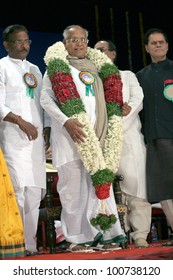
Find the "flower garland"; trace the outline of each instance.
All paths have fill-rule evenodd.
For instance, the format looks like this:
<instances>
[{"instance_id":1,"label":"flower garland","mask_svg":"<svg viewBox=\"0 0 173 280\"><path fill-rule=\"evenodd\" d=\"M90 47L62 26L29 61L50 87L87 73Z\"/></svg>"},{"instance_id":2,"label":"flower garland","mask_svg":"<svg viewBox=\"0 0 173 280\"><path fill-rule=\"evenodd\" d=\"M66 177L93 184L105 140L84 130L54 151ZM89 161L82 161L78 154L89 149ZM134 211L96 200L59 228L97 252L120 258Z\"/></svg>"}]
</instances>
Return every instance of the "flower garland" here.
<instances>
[{"instance_id":1,"label":"flower garland","mask_svg":"<svg viewBox=\"0 0 173 280\"><path fill-rule=\"evenodd\" d=\"M104 232L109 229L112 225L112 224L116 223L117 219L115 216L116 215L110 214L110 215L99 213L96 217L91 219L91 224L96 227L99 226L101 230L105 231Z\"/></svg>"},{"instance_id":2,"label":"flower garland","mask_svg":"<svg viewBox=\"0 0 173 280\"><path fill-rule=\"evenodd\" d=\"M83 104L78 93L77 89L70 72L70 68L68 60L66 58L68 54L63 43L62 42L58 42L48 48L44 60L47 66L47 73L51 81L54 94L63 113L67 115L70 118L77 118L84 126L84 132L87 136L85 141L80 144L76 144L82 160L87 170L91 175L92 183L95 188L95 192L98 199L103 201L102 206L103 214L99 213L97 216L95 225L100 221L99 217L102 215L111 216L111 222L107 228L106 226L107 231L111 227L112 221L116 222L116 217L114 220L105 206L105 199L109 197L110 187L115 178L115 174L118 169L120 156L122 145L122 116L121 109L123 104L122 97L122 84L120 75L117 68L106 55L97 50L88 47L87 52L87 58L94 63L103 82L104 87L108 118L108 125L107 134L104 141L103 148L102 150L98 139L87 115ZM90 223L94 224L92 218Z\"/></svg>"}]
</instances>

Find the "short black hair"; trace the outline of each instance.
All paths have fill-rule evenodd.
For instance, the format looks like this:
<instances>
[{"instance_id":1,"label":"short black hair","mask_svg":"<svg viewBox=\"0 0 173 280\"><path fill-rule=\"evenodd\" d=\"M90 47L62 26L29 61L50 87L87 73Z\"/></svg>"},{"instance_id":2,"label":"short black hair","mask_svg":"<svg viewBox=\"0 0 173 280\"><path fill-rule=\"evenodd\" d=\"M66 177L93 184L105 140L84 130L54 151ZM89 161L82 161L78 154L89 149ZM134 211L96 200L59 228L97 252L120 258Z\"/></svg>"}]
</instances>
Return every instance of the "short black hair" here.
<instances>
[{"instance_id":1,"label":"short black hair","mask_svg":"<svg viewBox=\"0 0 173 280\"><path fill-rule=\"evenodd\" d=\"M115 44L113 43L114 42L108 39L100 39L99 42L102 41L104 41L108 43L108 50L111 51L115 51L117 54L117 49Z\"/></svg>"},{"instance_id":2,"label":"short black hair","mask_svg":"<svg viewBox=\"0 0 173 280\"><path fill-rule=\"evenodd\" d=\"M11 34L15 32L25 31L28 35L28 31L27 28L23 25L17 24L13 24L15 25L11 25L5 28L5 30L4 30L2 35L3 37L3 41L8 41Z\"/></svg>"},{"instance_id":3,"label":"short black hair","mask_svg":"<svg viewBox=\"0 0 173 280\"><path fill-rule=\"evenodd\" d=\"M168 38L166 34L162 29L158 28L151 28L149 29L148 29L144 35L144 44L147 45L148 44L149 36L152 34L157 33L161 33L164 37L166 42L168 43Z\"/></svg>"},{"instance_id":4,"label":"short black hair","mask_svg":"<svg viewBox=\"0 0 173 280\"><path fill-rule=\"evenodd\" d=\"M117 54L117 49L115 44L110 40L104 40L108 42L108 45L109 51L115 51Z\"/></svg>"}]
</instances>

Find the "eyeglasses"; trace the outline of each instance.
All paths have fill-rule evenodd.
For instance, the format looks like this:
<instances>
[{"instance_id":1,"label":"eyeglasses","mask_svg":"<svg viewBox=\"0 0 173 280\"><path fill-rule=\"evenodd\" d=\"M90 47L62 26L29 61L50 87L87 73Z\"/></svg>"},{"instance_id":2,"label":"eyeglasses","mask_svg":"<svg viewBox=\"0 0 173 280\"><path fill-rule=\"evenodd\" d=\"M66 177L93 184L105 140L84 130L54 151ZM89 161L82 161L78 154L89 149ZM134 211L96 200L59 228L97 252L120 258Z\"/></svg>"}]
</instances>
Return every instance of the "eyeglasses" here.
<instances>
[{"instance_id":1,"label":"eyeglasses","mask_svg":"<svg viewBox=\"0 0 173 280\"><path fill-rule=\"evenodd\" d=\"M100 52L105 52L105 51L110 49L106 48L103 48L101 47L96 49L102 51Z\"/></svg>"},{"instance_id":2,"label":"eyeglasses","mask_svg":"<svg viewBox=\"0 0 173 280\"><path fill-rule=\"evenodd\" d=\"M25 39L27 40L13 40L15 41L10 40L7 42L10 42L17 46L19 46L25 44L27 45L31 45L32 41L29 39Z\"/></svg>"},{"instance_id":3,"label":"eyeglasses","mask_svg":"<svg viewBox=\"0 0 173 280\"><path fill-rule=\"evenodd\" d=\"M80 42L81 43L87 43L90 41L88 39L84 38L68 38L70 39L66 39L66 41L70 41L70 42L75 44Z\"/></svg>"}]
</instances>

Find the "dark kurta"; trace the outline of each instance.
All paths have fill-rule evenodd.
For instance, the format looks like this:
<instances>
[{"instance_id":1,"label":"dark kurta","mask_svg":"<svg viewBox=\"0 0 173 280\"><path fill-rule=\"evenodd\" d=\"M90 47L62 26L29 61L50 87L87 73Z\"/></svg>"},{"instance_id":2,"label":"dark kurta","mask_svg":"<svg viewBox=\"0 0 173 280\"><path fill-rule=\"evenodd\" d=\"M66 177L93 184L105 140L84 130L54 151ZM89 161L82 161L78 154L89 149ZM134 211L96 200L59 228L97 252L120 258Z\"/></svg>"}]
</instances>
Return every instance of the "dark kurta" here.
<instances>
[{"instance_id":1,"label":"dark kurta","mask_svg":"<svg viewBox=\"0 0 173 280\"><path fill-rule=\"evenodd\" d=\"M141 113L142 127L147 145L147 188L148 198L151 203L159 202L159 201L167 199L173 199L173 103L165 98L163 93L164 89L164 80L173 80L173 61L166 59L167 60L147 66L136 74L139 81L143 89L144 93L143 109Z\"/></svg>"}]
</instances>

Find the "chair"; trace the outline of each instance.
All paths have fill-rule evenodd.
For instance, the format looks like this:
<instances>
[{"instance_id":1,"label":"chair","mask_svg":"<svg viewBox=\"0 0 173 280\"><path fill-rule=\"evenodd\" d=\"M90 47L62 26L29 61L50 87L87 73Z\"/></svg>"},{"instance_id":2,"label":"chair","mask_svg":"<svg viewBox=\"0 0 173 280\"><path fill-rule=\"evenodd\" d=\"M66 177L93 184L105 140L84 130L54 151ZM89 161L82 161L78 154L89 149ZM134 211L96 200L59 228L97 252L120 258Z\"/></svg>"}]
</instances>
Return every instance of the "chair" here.
<instances>
[{"instance_id":1,"label":"chair","mask_svg":"<svg viewBox=\"0 0 173 280\"><path fill-rule=\"evenodd\" d=\"M48 244L50 254L56 253L56 235L54 221L60 219L61 210L61 206L58 194L56 190L56 186L58 178L58 176L57 171L55 172L47 172L47 183L46 194L43 200L41 201L39 213L39 225L41 225L42 240L43 248L46 249Z\"/></svg>"},{"instance_id":2,"label":"chair","mask_svg":"<svg viewBox=\"0 0 173 280\"><path fill-rule=\"evenodd\" d=\"M123 175L116 175L113 185L113 190L115 198L116 203L117 205L117 209L121 225L122 228L125 232L125 227L124 218L126 210L126 206L122 203L122 194L120 186L120 181L124 180Z\"/></svg>"},{"instance_id":3,"label":"chair","mask_svg":"<svg viewBox=\"0 0 173 280\"><path fill-rule=\"evenodd\" d=\"M157 232L157 237L158 241L163 240L165 240L169 238L169 228L168 226L166 217L161 207L156 206L152 205L152 223L150 224L154 224L156 228ZM152 243L152 237L151 230L148 236L148 242Z\"/></svg>"},{"instance_id":4,"label":"chair","mask_svg":"<svg viewBox=\"0 0 173 280\"><path fill-rule=\"evenodd\" d=\"M116 203L117 207L117 209L121 226L124 231L127 235L128 237L129 233L126 233L125 226L124 218L125 214L127 211L126 206L122 201L122 193L120 185L120 182L124 179L123 175L119 174L117 174L113 183L113 190ZM128 246L128 240L126 244L125 243L125 248L129 247Z\"/></svg>"}]
</instances>

